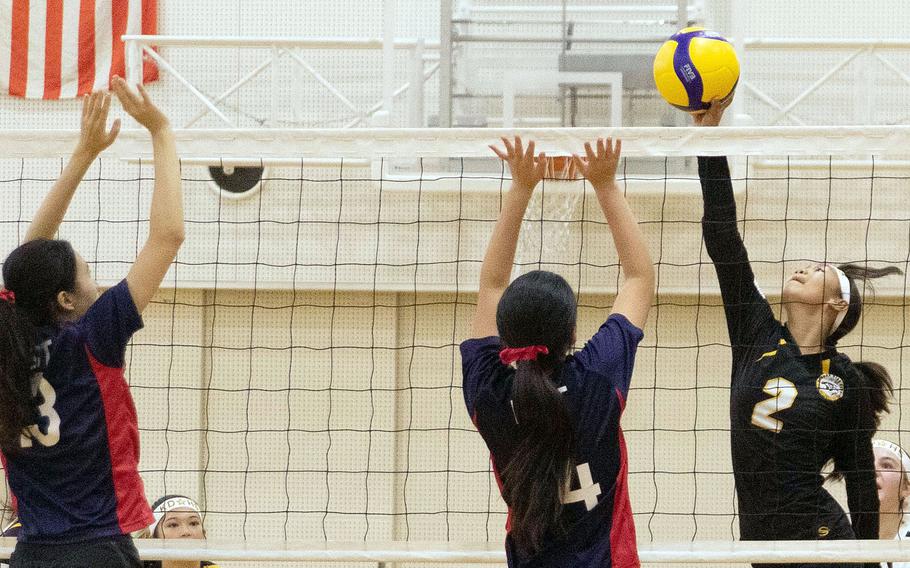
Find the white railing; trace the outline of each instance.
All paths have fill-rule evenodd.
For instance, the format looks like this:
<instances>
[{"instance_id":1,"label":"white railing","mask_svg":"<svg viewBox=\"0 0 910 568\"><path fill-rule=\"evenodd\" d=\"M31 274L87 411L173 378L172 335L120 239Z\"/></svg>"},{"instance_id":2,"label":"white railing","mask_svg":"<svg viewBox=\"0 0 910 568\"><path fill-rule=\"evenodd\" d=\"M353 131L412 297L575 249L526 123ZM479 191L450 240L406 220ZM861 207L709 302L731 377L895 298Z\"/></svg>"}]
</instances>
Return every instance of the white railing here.
<instances>
[{"instance_id":1,"label":"white railing","mask_svg":"<svg viewBox=\"0 0 910 568\"><path fill-rule=\"evenodd\" d=\"M193 560L255 562L372 562L380 564L398 562L485 564L505 564L505 555L502 543L486 543L377 541L372 542L282 541L194 540L178 539L174 540L140 539L135 541L143 560ZM641 562L646 564L785 563L851 563L910 562L910 541L842 540L838 541L712 541L639 543L638 552ZM3 537L0 541L0 558L7 558L15 546L15 539Z\"/></svg>"},{"instance_id":2,"label":"white railing","mask_svg":"<svg viewBox=\"0 0 910 568\"><path fill-rule=\"evenodd\" d=\"M412 127L424 127L424 83L438 71L440 63L426 53L439 48L438 42L428 42L422 39L396 39L389 43L381 39L349 37L313 37L309 38L267 37L124 35L126 54L126 72L129 80L136 83L140 81L144 56L153 59L161 70L172 76L188 91L201 102L203 108L182 126L188 128L210 113L216 116L226 127L234 128L238 126L218 107L224 100L267 70L271 73L271 95L270 118L273 122L277 116L279 84L278 62L286 58L294 63L339 101L351 112L351 118L344 128L351 128L365 123L380 111L391 113L391 101L408 92L408 125ZM396 50L406 50L409 54L409 81L402 85L385 85L383 100L367 108L360 108L335 85L309 63L302 53L308 50L322 50L326 49L349 50L383 50L384 60L390 59ZM225 48L268 49L269 55L245 75L218 96L210 97L199 89L158 51L157 47L182 48ZM386 73L385 83L392 79Z\"/></svg>"},{"instance_id":3,"label":"white railing","mask_svg":"<svg viewBox=\"0 0 910 568\"><path fill-rule=\"evenodd\" d=\"M872 98L875 91L872 77L868 71L873 59L909 86L910 75L892 62L886 54L898 51L910 52L910 41L902 40L754 38L745 38L741 42L733 41L740 46L744 65L740 80L740 92L748 92L759 101L777 111L767 125L776 125L786 118L801 126L808 124L795 113L795 108L809 96L853 64L858 72L853 89L855 116L855 122L859 124L871 123ZM781 103L748 79L748 53L768 50L803 52L848 51L837 63L825 70L821 70L816 80L789 101ZM736 114L740 114L742 102L734 102Z\"/></svg>"}]
</instances>

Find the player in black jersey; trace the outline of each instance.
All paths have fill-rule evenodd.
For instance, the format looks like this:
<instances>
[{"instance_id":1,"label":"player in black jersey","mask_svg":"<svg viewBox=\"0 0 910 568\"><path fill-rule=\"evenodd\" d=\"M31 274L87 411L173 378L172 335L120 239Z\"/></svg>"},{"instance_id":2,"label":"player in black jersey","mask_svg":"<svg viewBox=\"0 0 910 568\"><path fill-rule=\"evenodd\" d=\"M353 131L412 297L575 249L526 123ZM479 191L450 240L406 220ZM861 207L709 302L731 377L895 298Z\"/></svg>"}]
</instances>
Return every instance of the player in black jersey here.
<instances>
[{"instance_id":1,"label":"player in black jersey","mask_svg":"<svg viewBox=\"0 0 910 568\"><path fill-rule=\"evenodd\" d=\"M763 294L757 288L743 241L738 231L735 200L726 157L698 157L698 165L704 201L703 236L720 284L732 351L731 398L730 402L732 455L742 540L878 539L878 500L871 440L890 396L891 384L887 370L875 363L855 363L835 349L838 341L856 326L862 311L862 299L856 282L901 272L896 268L868 269L855 265L810 264L796 271L781 290L786 326L777 321ZM837 473L845 478L851 519L823 486L822 468L832 459ZM714 102L708 112L695 118L696 125L716 126L730 100Z\"/></svg>"}]
</instances>

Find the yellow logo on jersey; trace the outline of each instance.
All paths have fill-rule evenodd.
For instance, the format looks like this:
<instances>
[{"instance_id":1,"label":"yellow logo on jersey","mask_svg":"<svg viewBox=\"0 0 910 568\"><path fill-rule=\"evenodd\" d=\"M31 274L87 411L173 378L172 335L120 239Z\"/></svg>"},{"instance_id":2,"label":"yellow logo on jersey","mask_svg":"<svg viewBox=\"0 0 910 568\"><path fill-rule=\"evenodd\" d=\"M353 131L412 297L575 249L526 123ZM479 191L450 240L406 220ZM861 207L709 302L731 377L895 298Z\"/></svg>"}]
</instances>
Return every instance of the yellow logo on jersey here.
<instances>
[{"instance_id":1,"label":"yellow logo on jersey","mask_svg":"<svg viewBox=\"0 0 910 568\"><path fill-rule=\"evenodd\" d=\"M835 375L826 373L819 376L816 382L816 387L820 395L825 399L829 401L837 401L843 397L845 388L843 379Z\"/></svg>"}]
</instances>

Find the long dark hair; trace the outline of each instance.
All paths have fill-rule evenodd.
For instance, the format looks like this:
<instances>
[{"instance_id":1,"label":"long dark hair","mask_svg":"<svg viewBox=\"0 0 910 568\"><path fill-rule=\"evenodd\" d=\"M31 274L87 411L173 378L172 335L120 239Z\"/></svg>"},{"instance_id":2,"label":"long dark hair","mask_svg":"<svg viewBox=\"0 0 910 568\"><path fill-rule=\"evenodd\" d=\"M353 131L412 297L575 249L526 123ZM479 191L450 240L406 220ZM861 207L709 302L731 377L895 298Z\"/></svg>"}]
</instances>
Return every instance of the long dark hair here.
<instances>
[{"instance_id":1,"label":"long dark hair","mask_svg":"<svg viewBox=\"0 0 910 568\"><path fill-rule=\"evenodd\" d=\"M856 281L861 281L870 294L874 296L874 289L869 281L875 279L890 275L900 275L904 273L896 266L889 266L882 268L871 268L855 264L850 263L837 266L847 277L850 284L850 302L845 316L842 322L827 339L828 346L835 346L837 342L855 328L862 314L864 300ZM888 405L893 391L893 383L887 369L878 363L861 361L854 364L865 384L862 386L868 391L871 409L874 413L875 425L877 429L883 414L889 411Z\"/></svg>"},{"instance_id":2,"label":"long dark hair","mask_svg":"<svg viewBox=\"0 0 910 568\"><path fill-rule=\"evenodd\" d=\"M61 291L74 291L76 272L76 255L70 243L59 240L37 239L21 245L8 256L3 265L4 287L14 293L15 302L0 300L0 447L7 449L17 448L20 434L30 425L35 423L36 411L31 388L31 382L36 369L36 328L55 323L57 316L57 294Z\"/></svg>"},{"instance_id":3,"label":"long dark hair","mask_svg":"<svg viewBox=\"0 0 910 568\"><path fill-rule=\"evenodd\" d=\"M539 551L548 530L558 529L563 495L570 479L575 437L575 433L566 403L553 380L562 372L562 365L574 339L577 306L574 294L568 282L559 275L545 271L534 271L518 277L505 291L497 307L497 326L503 346L513 348L541 345L548 347L548 354L539 356L535 361L518 361L511 394L517 426L521 437L513 454L502 469L503 496L510 508L512 524L510 534L519 550L528 555Z\"/></svg>"}]
</instances>

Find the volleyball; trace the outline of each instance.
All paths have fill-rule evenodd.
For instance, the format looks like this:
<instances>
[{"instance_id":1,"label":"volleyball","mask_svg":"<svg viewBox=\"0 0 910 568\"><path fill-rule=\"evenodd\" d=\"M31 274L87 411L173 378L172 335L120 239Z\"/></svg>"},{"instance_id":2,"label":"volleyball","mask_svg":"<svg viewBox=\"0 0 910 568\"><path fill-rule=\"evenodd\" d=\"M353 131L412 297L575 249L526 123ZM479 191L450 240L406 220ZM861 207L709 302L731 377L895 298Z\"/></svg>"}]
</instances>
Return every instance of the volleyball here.
<instances>
[{"instance_id":1,"label":"volleyball","mask_svg":"<svg viewBox=\"0 0 910 568\"><path fill-rule=\"evenodd\" d=\"M739 77L739 63L732 44L715 32L696 27L689 27L679 31L663 44L656 54L653 65L654 80L658 90L665 100L676 107L689 112L706 110L711 100L724 98L731 94L735 88Z\"/></svg>"}]
</instances>

